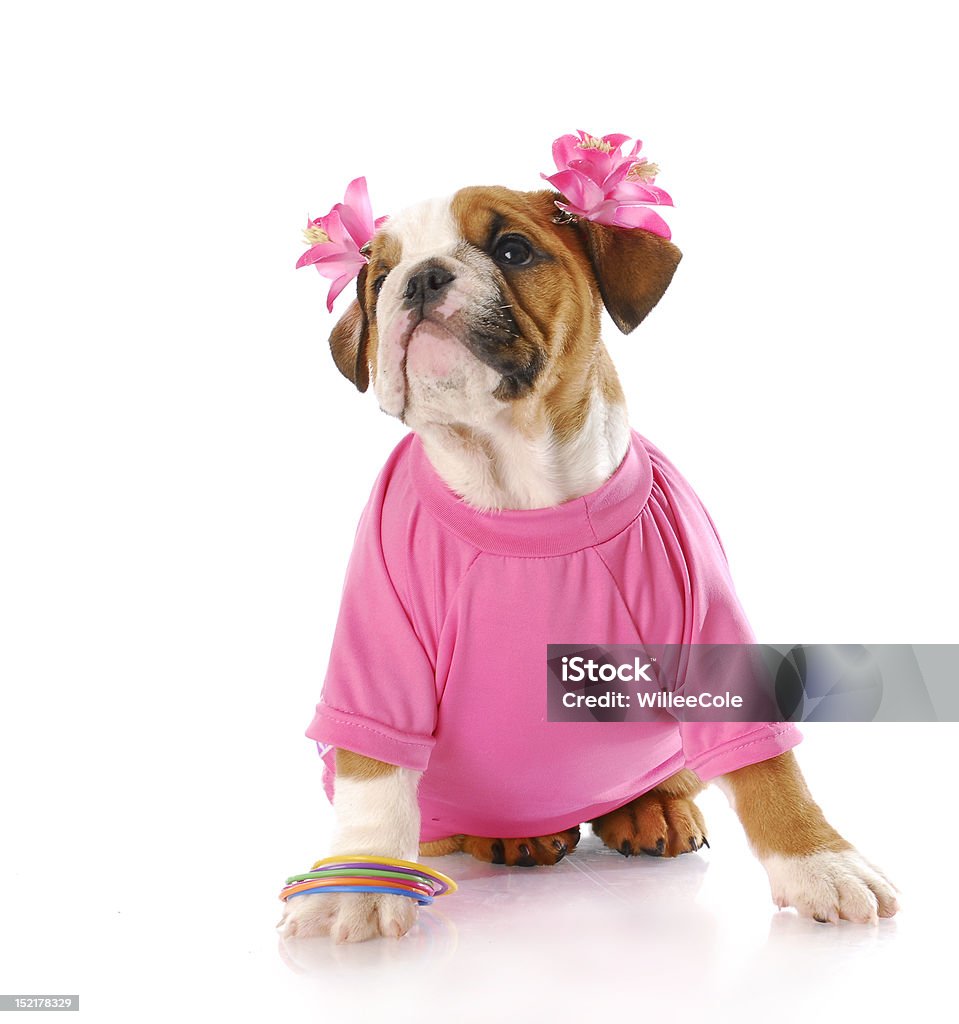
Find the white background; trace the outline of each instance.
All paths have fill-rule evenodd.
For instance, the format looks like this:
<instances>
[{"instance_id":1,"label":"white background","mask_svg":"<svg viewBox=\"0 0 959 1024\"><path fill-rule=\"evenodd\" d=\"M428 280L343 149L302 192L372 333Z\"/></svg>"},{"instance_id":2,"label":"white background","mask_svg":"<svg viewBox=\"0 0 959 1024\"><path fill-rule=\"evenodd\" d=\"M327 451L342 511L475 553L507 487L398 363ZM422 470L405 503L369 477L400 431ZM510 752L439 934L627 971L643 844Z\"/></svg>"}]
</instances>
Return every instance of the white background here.
<instances>
[{"instance_id":1,"label":"white background","mask_svg":"<svg viewBox=\"0 0 959 1024\"><path fill-rule=\"evenodd\" d=\"M80 992L85 1020L416 1020L445 1011L469 1022L545 1011L721 1020L925 1012L952 986L944 954L955 946L953 725L809 728L801 761L828 816L905 890L903 914L875 929L818 926L772 909L763 878L721 796L704 796L714 849L670 863L605 856L591 842L553 871L489 868L457 857L442 864L464 887L403 941L332 950L324 941L279 951L272 930L281 880L322 854L330 823L314 749L302 735L317 700L353 529L376 472L404 431L337 375L327 352L326 286L312 270L293 271L305 218L327 212L352 177L366 174L376 215L472 183L538 188L555 136L578 129L638 135L678 205L666 215L685 257L667 297L632 337L605 331L636 425L680 467L713 513L758 637L773 642L955 642L954 395L956 232L955 59L947 4L474 4L6 4L0 25L2 337L0 372L0 624L2 823L0 839L0 992Z\"/></svg>"}]
</instances>

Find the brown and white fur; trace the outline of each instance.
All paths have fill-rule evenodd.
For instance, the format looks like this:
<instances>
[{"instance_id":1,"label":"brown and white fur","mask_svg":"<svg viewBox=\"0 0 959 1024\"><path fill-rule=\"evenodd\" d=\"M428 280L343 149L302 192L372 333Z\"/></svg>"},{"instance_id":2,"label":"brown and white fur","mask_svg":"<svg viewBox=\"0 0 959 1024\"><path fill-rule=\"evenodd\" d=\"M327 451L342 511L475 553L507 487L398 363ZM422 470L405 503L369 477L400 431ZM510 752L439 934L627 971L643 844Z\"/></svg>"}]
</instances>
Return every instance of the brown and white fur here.
<instances>
[{"instance_id":1,"label":"brown and white fur","mask_svg":"<svg viewBox=\"0 0 959 1024\"><path fill-rule=\"evenodd\" d=\"M417 432L436 471L468 503L482 509L528 509L551 506L598 489L620 464L630 441L624 394L599 332L603 305L624 334L639 325L665 291L681 258L674 244L647 231L618 229L558 216L554 191L523 193L495 187L475 187L410 208L387 222L374 237L354 300L329 339L337 367L363 392L371 382L380 407ZM774 901L822 921L874 922L898 911L894 886L829 825L809 793L792 751L738 770L718 780L742 822L750 844L768 872ZM367 854L412 859L463 850L483 860L528 866L555 863L576 846L578 827L553 836L524 838L456 836L419 847L418 773L337 749L333 854ZM704 783L685 769L649 793L591 823L604 843L623 853L674 856L706 844L706 829L693 799ZM403 897L366 894L301 896L287 904L279 929L287 937L329 933L339 942L405 934L415 919L415 904Z\"/></svg>"}]
</instances>

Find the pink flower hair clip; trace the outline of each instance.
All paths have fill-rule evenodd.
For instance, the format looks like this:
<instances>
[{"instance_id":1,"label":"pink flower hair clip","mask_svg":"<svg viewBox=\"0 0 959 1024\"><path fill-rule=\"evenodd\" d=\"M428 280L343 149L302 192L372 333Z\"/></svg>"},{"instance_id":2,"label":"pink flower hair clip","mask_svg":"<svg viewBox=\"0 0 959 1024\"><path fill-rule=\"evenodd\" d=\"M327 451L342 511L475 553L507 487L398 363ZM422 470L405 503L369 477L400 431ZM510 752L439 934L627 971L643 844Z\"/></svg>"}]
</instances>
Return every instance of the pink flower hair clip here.
<instances>
[{"instance_id":1,"label":"pink flower hair clip","mask_svg":"<svg viewBox=\"0 0 959 1024\"><path fill-rule=\"evenodd\" d=\"M629 141L629 137L621 134L607 135L599 138L578 130L578 135L564 135L553 142L552 153L557 171L551 175L540 175L562 194L567 202L556 201L556 205L562 212L561 221L571 221L579 217L605 224L627 228L642 228L668 239L672 236L670 230L663 218L647 207L654 205L673 206L672 198L664 190L653 185L659 167L638 155L643 144L638 139L627 154L621 152L623 144Z\"/></svg>"},{"instance_id":2,"label":"pink flower hair clip","mask_svg":"<svg viewBox=\"0 0 959 1024\"><path fill-rule=\"evenodd\" d=\"M621 151L629 136L619 134L606 135L601 138L579 131L577 135L566 135L554 140L552 151L557 170L553 175L540 175L562 194L565 202L557 200L557 222L571 222L581 218L625 228L641 228L668 239L672 236L668 225L650 206L673 206L669 193L653 184L658 167L639 155L643 143L637 139L628 154ZM357 177L347 186L344 201L336 204L326 215L308 221L304 234L310 247L297 261L296 268L311 265L331 282L326 305L331 313L336 297L359 275L368 260L369 244L375 232L388 218L373 218L365 177Z\"/></svg>"},{"instance_id":3,"label":"pink flower hair clip","mask_svg":"<svg viewBox=\"0 0 959 1024\"><path fill-rule=\"evenodd\" d=\"M347 284L356 278L367 262L366 249L374 233L388 218L384 216L374 220L365 177L359 177L350 182L346 190L344 202L335 204L328 214L309 221L303 235L311 247L297 261L296 268L314 265L319 273L332 281L327 298L327 308L331 313L334 301Z\"/></svg>"}]
</instances>

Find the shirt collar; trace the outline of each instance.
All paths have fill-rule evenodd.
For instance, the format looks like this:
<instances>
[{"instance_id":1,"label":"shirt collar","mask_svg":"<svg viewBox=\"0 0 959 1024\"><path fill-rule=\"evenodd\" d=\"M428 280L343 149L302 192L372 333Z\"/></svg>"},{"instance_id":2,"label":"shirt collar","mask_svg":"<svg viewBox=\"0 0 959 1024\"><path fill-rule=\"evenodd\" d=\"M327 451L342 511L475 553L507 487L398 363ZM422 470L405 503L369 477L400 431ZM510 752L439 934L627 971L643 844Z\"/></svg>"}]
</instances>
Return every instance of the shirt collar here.
<instances>
[{"instance_id":1,"label":"shirt collar","mask_svg":"<svg viewBox=\"0 0 959 1024\"><path fill-rule=\"evenodd\" d=\"M631 444L623 461L607 481L594 492L547 509L482 511L469 505L446 485L432 465L419 438L414 435L410 451L410 469L412 482L422 502L435 517L454 533L483 551L497 554L524 557L547 557L567 554L600 544L618 534L635 520L647 503L652 488L652 467L641 437L631 430Z\"/></svg>"}]
</instances>

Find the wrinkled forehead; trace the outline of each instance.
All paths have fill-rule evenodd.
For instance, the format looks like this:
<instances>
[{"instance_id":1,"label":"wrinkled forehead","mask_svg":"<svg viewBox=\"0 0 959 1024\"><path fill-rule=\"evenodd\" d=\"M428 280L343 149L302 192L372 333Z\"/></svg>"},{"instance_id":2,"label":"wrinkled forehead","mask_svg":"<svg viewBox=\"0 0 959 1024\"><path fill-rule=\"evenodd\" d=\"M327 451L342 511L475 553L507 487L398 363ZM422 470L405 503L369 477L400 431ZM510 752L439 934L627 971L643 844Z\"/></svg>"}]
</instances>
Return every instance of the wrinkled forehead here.
<instances>
[{"instance_id":1,"label":"wrinkled forehead","mask_svg":"<svg viewBox=\"0 0 959 1024\"><path fill-rule=\"evenodd\" d=\"M464 242L479 248L487 248L495 238L507 232L517 232L541 241L555 232L551 220L556 211L550 193L523 193L500 187L466 187L449 196L427 200L406 208L391 218L374 236L371 251L373 257L390 265L434 255L453 255Z\"/></svg>"}]
</instances>

